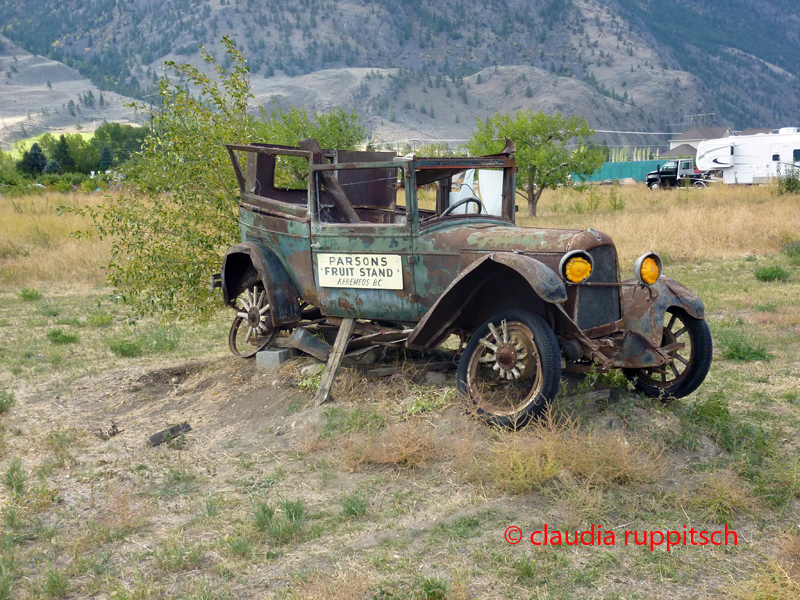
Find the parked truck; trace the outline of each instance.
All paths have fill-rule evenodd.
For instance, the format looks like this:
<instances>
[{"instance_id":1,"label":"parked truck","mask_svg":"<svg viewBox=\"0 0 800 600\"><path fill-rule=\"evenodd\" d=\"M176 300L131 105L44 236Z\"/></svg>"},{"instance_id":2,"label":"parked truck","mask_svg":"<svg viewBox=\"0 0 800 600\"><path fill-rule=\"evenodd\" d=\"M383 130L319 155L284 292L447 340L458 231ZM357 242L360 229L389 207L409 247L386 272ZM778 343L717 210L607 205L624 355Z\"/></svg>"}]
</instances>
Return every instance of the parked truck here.
<instances>
[{"instance_id":1,"label":"parked truck","mask_svg":"<svg viewBox=\"0 0 800 600\"><path fill-rule=\"evenodd\" d=\"M670 160L658 166L657 170L647 174L646 182L649 188L653 190L664 188L681 187L688 187L703 188L707 186L708 181L708 177L707 173L695 167L693 159L687 157L686 159Z\"/></svg>"}]
</instances>

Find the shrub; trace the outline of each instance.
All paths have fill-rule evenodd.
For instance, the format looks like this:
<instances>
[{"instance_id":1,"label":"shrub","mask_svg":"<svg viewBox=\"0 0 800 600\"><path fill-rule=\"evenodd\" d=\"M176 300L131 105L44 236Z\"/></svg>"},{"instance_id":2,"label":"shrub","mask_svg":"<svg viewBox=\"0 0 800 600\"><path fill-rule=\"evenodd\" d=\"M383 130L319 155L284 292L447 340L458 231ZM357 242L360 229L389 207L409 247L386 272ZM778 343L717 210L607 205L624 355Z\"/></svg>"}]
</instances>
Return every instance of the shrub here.
<instances>
[{"instance_id":1,"label":"shrub","mask_svg":"<svg viewBox=\"0 0 800 600\"><path fill-rule=\"evenodd\" d=\"M788 166L784 172L781 172L779 167L777 178L778 188L778 194L795 193L800 193L800 170L793 166Z\"/></svg>"},{"instance_id":2,"label":"shrub","mask_svg":"<svg viewBox=\"0 0 800 600\"><path fill-rule=\"evenodd\" d=\"M789 278L790 273L777 264L773 266L760 268L755 271L755 276L758 280L767 282L776 280L783 281Z\"/></svg>"}]
</instances>

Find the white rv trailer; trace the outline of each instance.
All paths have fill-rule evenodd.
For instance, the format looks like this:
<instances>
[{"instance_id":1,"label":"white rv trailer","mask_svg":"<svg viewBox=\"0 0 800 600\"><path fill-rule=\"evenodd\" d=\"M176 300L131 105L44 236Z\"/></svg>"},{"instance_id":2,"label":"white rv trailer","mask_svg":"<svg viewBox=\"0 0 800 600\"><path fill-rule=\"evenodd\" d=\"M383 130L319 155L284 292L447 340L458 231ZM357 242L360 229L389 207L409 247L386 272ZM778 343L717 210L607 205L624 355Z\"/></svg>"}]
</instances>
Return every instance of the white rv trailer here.
<instances>
[{"instance_id":1,"label":"white rv trailer","mask_svg":"<svg viewBox=\"0 0 800 600\"><path fill-rule=\"evenodd\" d=\"M755 184L764 183L793 167L800 167L800 133L797 128L781 128L778 133L728 137L701 141L698 146L696 160L698 168L704 171L715 170L721 171L724 184Z\"/></svg>"}]
</instances>

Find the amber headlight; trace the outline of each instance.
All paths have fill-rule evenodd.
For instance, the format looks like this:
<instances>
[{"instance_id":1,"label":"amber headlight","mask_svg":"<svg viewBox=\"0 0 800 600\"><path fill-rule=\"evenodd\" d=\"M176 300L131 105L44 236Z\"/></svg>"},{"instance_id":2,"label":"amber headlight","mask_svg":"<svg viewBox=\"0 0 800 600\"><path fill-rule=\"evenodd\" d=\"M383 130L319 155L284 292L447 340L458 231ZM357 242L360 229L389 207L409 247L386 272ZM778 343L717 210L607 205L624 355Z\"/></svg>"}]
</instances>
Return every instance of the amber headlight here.
<instances>
[{"instance_id":1,"label":"amber headlight","mask_svg":"<svg viewBox=\"0 0 800 600\"><path fill-rule=\"evenodd\" d=\"M636 261L634 267L634 273L636 278L644 285L653 285L658 279L662 272L662 262L659 256L655 253L648 253L639 257Z\"/></svg>"},{"instance_id":2,"label":"amber headlight","mask_svg":"<svg viewBox=\"0 0 800 600\"><path fill-rule=\"evenodd\" d=\"M566 254L562 259L560 263L560 271L563 278L572 283L581 283L590 277L593 269L593 259L586 251L580 250L576 250Z\"/></svg>"}]
</instances>

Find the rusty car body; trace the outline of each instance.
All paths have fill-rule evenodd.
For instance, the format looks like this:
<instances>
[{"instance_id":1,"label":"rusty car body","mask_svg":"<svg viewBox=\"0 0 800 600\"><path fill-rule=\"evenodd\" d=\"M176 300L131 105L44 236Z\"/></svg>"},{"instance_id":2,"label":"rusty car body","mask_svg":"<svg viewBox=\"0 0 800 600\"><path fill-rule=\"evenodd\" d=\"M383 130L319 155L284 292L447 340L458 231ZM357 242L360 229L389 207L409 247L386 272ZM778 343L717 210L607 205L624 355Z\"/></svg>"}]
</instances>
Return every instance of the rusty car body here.
<instances>
[{"instance_id":1,"label":"rusty car body","mask_svg":"<svg viewBox=\"0 0 800 600\"><path fill-rule=\"evenodd\" d=\"M227 251L218 280L226 304L236 312L230 334L230 347L236 355L249 356L272 344L297 347L322 359L327 354L324 332L334 331L343 318L357 318L357 333L348 349L356 352L378 343L394 343L420 350L434 349L455 334L461 339L457 386L465 405L486 422L516 428L541 412L558 390L562 369L577 371L622 369L638 389L651 396L678 397L692 393L704 380L711 362L712 343L701 299L676 281L663 277L661 260L652 252L637 260L633 279L620 280L616 249L610 236L595 230L561 230L516 226L514 149L493 156L444 158L400 157L391 152L321 151L314 140L304 140L300 148L261 144L227 146L241 190L239 213L241 242ZM457 181L469 188L465 195L452 192ZM473 184L464 183L471 171Z\"/></svg>"}]
</instances>

